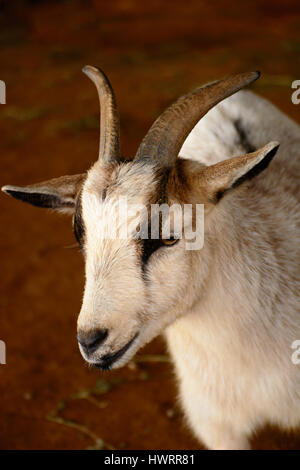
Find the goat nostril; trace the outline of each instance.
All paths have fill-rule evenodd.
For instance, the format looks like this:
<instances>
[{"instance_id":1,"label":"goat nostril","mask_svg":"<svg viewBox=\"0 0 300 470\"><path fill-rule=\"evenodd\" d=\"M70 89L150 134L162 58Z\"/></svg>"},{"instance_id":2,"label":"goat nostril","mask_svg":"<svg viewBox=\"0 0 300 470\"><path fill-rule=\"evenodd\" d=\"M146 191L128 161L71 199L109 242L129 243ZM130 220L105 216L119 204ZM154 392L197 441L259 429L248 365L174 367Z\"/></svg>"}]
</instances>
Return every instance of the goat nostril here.
<instances>
[{"instance_id":1,"label":"goat nostril","mask_svg":"<svg viewBox=\"0 0 300 470\"><path fill-rule=\"evenodd\" d=\"M93 353L107 337L108 335L108 330L96 330L89 334L78 334L77 338L79 343L87 353Z\"/></svg>"}]
</instances>

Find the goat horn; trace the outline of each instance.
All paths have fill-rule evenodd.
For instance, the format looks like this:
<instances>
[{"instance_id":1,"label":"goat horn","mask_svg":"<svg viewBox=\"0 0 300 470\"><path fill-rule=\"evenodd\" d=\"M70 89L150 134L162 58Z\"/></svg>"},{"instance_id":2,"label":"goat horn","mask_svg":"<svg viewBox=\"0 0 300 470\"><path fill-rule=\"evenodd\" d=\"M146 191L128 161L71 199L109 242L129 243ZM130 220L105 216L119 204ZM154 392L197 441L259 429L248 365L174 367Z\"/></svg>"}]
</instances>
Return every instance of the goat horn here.
<instances>
[{"instance_id":1,"label":"goat horn","mask_svg":"<svg viewBox=\"0 0 300 470\"><path fill-rule=\"evenodd\" d=\"M155 121L143 140L135 156L135 160L149 158L162 166L171 167L175 162L182 146L186 138L198 121L214 106L221 101L259 78L260 72L256 71L234 75L219 81L212 82L199 88L188 94L181 97L173 104L163 112L161 116Z\"/></svg>"},{"instance_id":2,"label":"goat horn","mask_svg":"<svg viewBox=\"0 0 300 470\"><path fill-rule=\"evenodd\" d=\"M120 130L119 117L114 93L110 83L103 71L98 68L90 66L85 66L82 70L93 82L97 89L99 97L101 113L100 118L100 135L99 158L105 162L118 161L120 160Z\"/></svg>"}]
</instances>

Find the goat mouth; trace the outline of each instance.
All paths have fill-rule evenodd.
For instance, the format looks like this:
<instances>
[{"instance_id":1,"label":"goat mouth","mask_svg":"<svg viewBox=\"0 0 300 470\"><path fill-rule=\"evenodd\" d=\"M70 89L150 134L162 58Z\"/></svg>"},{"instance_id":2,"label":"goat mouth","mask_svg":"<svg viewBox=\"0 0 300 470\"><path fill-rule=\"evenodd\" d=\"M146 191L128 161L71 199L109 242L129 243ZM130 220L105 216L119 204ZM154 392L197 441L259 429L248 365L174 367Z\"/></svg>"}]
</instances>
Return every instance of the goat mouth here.
<instances>
[{"instance_id":1,"label":"goat mouth","mask_svg":"<svg viewBox=\"0 0 300 470\"><path fill-rule=\"evenodd\" d=\"M114 363L124 355L131 346L139 334L138 332L137 332L132 339L119 350L113 354L109 355L102 356L100 362L90 364L96 368L103 370L109 370L113 364Z\"/></svg>"}]
</instances>

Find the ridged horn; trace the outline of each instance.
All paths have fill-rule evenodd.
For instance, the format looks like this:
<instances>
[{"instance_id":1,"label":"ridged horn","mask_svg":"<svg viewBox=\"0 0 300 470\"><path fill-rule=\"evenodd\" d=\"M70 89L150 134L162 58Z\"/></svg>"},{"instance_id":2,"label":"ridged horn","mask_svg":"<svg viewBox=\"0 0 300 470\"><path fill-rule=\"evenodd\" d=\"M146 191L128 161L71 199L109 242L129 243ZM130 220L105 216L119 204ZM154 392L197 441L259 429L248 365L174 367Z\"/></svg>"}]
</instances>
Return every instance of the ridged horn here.
<instances>
[{"instance_id":1,"label":"ridged horn","mask_svg":"<svg viewBox=\"0 0 300 470\"><path fill-rule=\"evenodd\" d=\"M106 75L101 69L91 66L85 66L82 70L93 82L97 88L100 104L100 135L99 156L98 158L106 162L116 161L120 161L120 131L119 116L113 89Z\"/></svg>"},{"instance_id":2,"label":"ridged horn","mask_svg":"<svg viewBox=\"0 0 300 470\"><path fill-rule=\"evenodd\" d=\"M179 98L176 102L166 109L154 123L143 140L135 156L135 160L149 158L153 161L165 167L170 167L174 165L180 150L186 138L198 121L212 108L218 103L259 78L261 72L257 72L240 73L226 78L222 80L213 82L196 89L192 92Z\"/></svg>"}]
</instances>

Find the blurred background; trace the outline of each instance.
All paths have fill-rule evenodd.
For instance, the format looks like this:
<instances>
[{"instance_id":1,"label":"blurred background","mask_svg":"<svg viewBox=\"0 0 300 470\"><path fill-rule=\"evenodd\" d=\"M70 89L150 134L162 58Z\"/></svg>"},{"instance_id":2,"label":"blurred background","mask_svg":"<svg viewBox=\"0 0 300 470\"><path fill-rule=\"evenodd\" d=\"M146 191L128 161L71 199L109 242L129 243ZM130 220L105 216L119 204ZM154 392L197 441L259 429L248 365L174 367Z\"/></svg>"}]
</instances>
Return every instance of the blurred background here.
<instances>
[{"instance_id":1,"label":"blurred background","mask_svg":"<svg viewBox=\"0 0 300 470\"><path fill-rule=\"evenodd\" d=\"M0 1L0 79L6 81L7 105L0 105L1 151L1 184L28 184L67 174L75 174L86 170L96 158L98 149L98 99L94 86L80 71L85 64L100 66L107 73L114 87L121 115L122 152L126 156L134 154L142 137L158 114L174 99L197 86L230 73L260 69L263 75L254 88L300 123L300 107L291 103L291 82L300 78L300 6L298 0L244 0L241 4L235 1L181 0L134 0ZM1 257L0 338L7 344L7 365L0 365L0 449L76 449L99 448L134 449L196 449L200 446L186 427L176 400L176 383L163 340L159 338L142 350L130 365L114 372L104 373L89 369L81 358L76 341L76 322L81 303L84 279L83 261L73 238L71 220L18 202L1 194L0 199L1 209ZM300 449L300 433L283 433L273 428L263 428L252 440L255 449Z\"/></svg>"}]
</instances>

